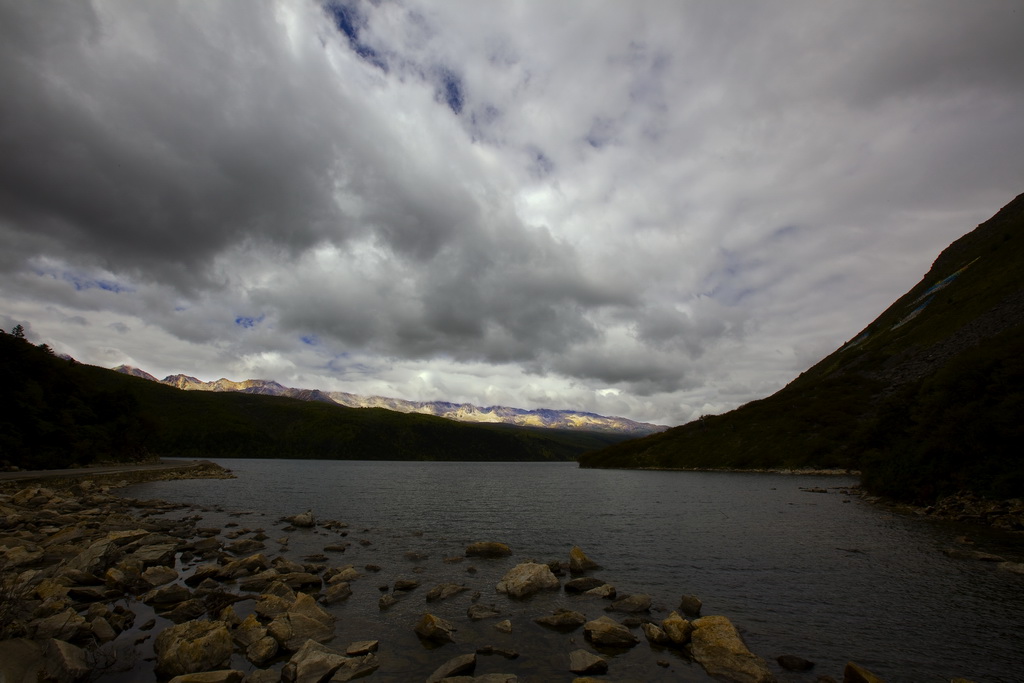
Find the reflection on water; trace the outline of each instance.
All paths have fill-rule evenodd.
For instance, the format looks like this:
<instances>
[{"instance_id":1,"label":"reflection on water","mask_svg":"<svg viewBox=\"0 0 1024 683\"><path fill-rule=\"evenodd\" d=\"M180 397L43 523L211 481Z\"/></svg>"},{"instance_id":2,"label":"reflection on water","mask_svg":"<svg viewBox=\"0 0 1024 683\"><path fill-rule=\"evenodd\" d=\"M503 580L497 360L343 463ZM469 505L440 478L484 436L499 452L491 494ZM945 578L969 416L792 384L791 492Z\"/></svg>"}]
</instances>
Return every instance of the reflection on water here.
<instances>
[{"instance_id":1,"label":"reflection on water","mask_svg":"<svg viewBox=\"0 0 1024 683\"><path fill-rule=\"evenodd\" d=\"M647 592L653 597L658 620L677 607L681 593L697 594L704 600L704 613L729 615L753 651L768 660L783 681L812 681L822 674L840 678L845 661L855 660L889 681L918 681L963 676L978 682L1020 680L1020 652L1024 651L1024 578L984 563L950 559L940 553L966 529L888 513L841 494L836 487L855 483L848 479L758 474L581 470L567 463L445 463L222 460L238 479L157 482L125 488L124 495L192 503L207 508L201 527L238 522L244 527L263 527L272 539L282 536L280 517L312 509L318 518L347 521L349 550L330 556L331 565L381 565L382 571L355 580L350 600L330 608L339 616L336 643L380 638L382 667L369 681L421 680L447 659L485 645L519 651L518 660L482 655L476 673L515 672L523 680L570 680L568 652L586 645L580 631L564 636L531 623L533 618L565 605L597 619L606 603L557 592L515 604L494 593L494 585L507 569L524 560L566 559L571 545L579 545L604 568L594 573L617 586L620 594ZM701 668L671 651L656 651L645 642L612 660L609 676L617 680L707 680ZM426 610L458 623L458 642L433 651L423 647L411 630L419 616ZM512 558L444 563L443 558L461 555L467 543L481 540L502 541L516 550ZM465 617L473 591L480 591L482 603L496 603L515 626L512 635L496 631L493 620L471 622ZM290 531L288 555L296 560L338 540L338 531ZM423 584L384 613L378 609L378 586L399 578L418 578ZM1018 562L1024 559L1021 541L1008 535L967 529L979 542ZM466 584L471 590L442 603L424 603L425 591L446 580ZM773 664L780 654L795 654L819 663L810 674L784 673ZM410 562L404 555L413 550L428 558ZM829 494L804 492L801 488L827 487ZM268 555L278 547L268 541Z\"/></svg>"}]
</instances>

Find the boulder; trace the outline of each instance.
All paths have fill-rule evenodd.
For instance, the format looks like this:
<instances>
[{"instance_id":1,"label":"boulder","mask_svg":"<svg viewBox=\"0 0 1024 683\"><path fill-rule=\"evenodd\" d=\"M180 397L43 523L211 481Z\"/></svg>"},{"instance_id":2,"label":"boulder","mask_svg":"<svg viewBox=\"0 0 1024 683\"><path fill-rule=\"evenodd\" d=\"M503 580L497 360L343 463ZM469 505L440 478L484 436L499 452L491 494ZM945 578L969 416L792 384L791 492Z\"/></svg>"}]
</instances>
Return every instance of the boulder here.
<instances>
[{"instance_id":1,"label":"boulder","mask_svg":"<svg viewBox=\"0 0 1024 683\"><path fill-rule=\"evenodd\" d=\"M586 571L601 568L598 564L589 558L579 546L573 546L570 551L569 555L570 561L570 573L575 574L583 573Z\"/></svg>"},{"instance_id":2,"label":"boulder","mask_svg":"<svg viewBox=\"0 0 1024 683\"><path fill-rule=\"evenodd\" d=\"M581 577L570 580L565 584L564 589L566 593L575 594L583 593L603 585L606 585L604 581L596 577Z\"/></svg>"},{"instance_id":3,"label":"boulder","mask_svg":"<svg viewBox=\"0 0 1024 683\"><path fill-rule=\"evenodd\" d=\"M269 635L267 635L246 646L246 658L255 665L260 666L271 660L278 654L280 647L276 639Z\"/></svg>"},{"instance_id":4,"label":"boulder","mask_svg":"<svg viewBox=\"0 0 1024 683\"><path fill-rule=\"evenodd\" d=\"M617 590L613 585L605 583L595 588L585 591L584 595L606 599L614 599L617 594Z\"/></svg>"},{"instance_id":5,"label":"boulder","mask_svg":"<svg viewBox=\"0 0 1024 683\"><path fill-rule=\"evenodd\" d=\"M269 633L281 646L290 651L295 651L310 639L320 642L328 641L334 634L334 617L320 608L309 594L299 593L294 604L284 613L274 618L267 627Z\"/></svg>"},{"instance_id":6,"label":"boulder","mask_svg":"<svg viewBox=\"0 0 1024 683\"><path fill-rule=\"evenodd\" d=\"M693 617L699 617L702 607L702 602L697 596L686 594L681 596L679 609L688 616Z\"/></svg>"},{"instance_id":7,"label":"boulder","mask_svg":"<svg viewBox=\"0 0 1024 683\"><path fill-rule=\"evenodd\" d=\"M781 655L775 658L777 662L783 669L791 671L808 671L815 667L815 663L795 655Z\"/></svg>"},{"instance_id":8,"label":"boulder","mask_svg":"<svg viewBox=\"0 0 1024 683\"><path fill-rule=\"evenodd\" d=\"M181 623L201 617L207 610L206 605L199 599L194 598L189 600L182 602L169 611L162 613L164 617L175 623Z\"/></svg>"},{"instance_id":9,"label":"boulder","mask_svg":"<svg viewBox=\"0 0 1024 683\"><path fill-rule=\"evenodd\" d=\"M62 640L70 640L75 638L80 631L87 628L85 619L69 607L63 611L31 623L29 629L30 634L37 640L44 640L50 638L56 638Z\"/></svg>"},{"instance_id":10,"label":"boulder","mask_svg":"<svg viewBox=\"0 0 1024 683\"><path fill-rule=\"evenodd\" d=\"M844 668L843 683L885 683L882 679L869 671L852 662L848 662Z\"/></svg>"},{"instance_id":11,"label":"boulder","mask_svg":"<svg viewBox=\"0 0 1024 683\"><path fill-rule=\"evenodd\" d=\"M226 624L220 621L194 620L167 628L158 635L154 643L154 651L157 657L156 670L159 675L169 677L184 674L223 669L230 661L233 649L232 639Z\"/></svg>"},{"instance_id":12,"label":"boulder","mask_svg":"<svg viewBox=\"0 0 1024 683\"><path fill-rule=\"evenodd\" d=\"M125 559L140 562L144 568L156 565L173 567L177 550L177 543L162 543L141 547Z\"/></svg>"},{"instance_id":13,"label":"boulder","mask_svg":"<svg viewBox=\"0 0 1024 683\"><path fill-rule=\"evenodd\" d=\"M464 585L449 583L445 583L437 586L429 591L426 596L426 601L429 602L444 600L469 589Z\"/></svg>"},{"instance_id":14,"label":"boulder","mask_svg":"<svg viewBox=\"0 0 1024 683\"><path fill-rule=\"evenodd\" d=\"M142 580L148 585L155 588L165 585L178 578L178 572L171 567L161 566L154 566L145 570L142 574Z\"/></svg>"},{"instance_id":15,"label":"boulder","mask_svg":"<svg viewBox=\"0 0 1024 683\"><path fill-rule=\"evenodd\" d=\"M587 640L597 645L618 648L629 648L634 646L640 641L627 627L606 616L602 616L598 619L584 623L584 634Z\"/></svg>"},{"instance_id":16,"label":"boulder","mask_svg":"<svg viewBox=\"0 0 1024 683\"><path fill-rule=\"evenodd\" d=\"M61 640L51 639L43 644L43 656L46 661L46 668L47 680L55 681L59 683L70 683L86 676L92 669L86 659L85 653L81 648Z\"/></svg>"},{"instance_id":17,"label":"boulder","mask_svg":"<svg viewBox=\"0 0 1024 683\"><path fill-rule=\"evenodd\" d=\"M672 612L669 616L662 621L661 628L674 646L678 647L682 647L690 642L691 636L694 628L691 622L685 619L676 612Z\"/></svg>"},{"instance_id":18,"label":"boulder","mask_svg":"<svg viewBox=\"0 0 1024 683\"><path fill-rule=\"evenodd\" d=\"M454 642L453 632L456 630L452 624L432 614L424 613L414 628L414 631L422 638L428 641L439 643Z\"/></svg>"},{"instance_id":19,"label":"boulder","mask_svg":"<svg viewBox=\"0 0 1024 683\"><path fill-rule=\"evenodd\" d=\"M561 631L571 631L581 626L587 621L585 616L579 612L563 608L555 609L552 614L536 618L533 622Z\"/></svg>"},{"instance_id":20,"label":"boulder","mask_svg":"<svg viewBox=\"0 0 1024 683\"><path fill-rule=\"evenodd\" d=\"M583 649L577 649L570 653L569 657L570 661L569 668L573 673L586 674L605 674L608 670L608 663L602 657Z\"/></svg>"},{"instance_id":21,"label":"boulder","mask_svg":"<svg viewBox=\"0 0 1024 683\"><path fill-rule=\"evenodd\" d=\"M374 654L370 653L360 657L349 657L334 674L330 679L330 683L343 683L366 676L378 669L380 665L377 658Z\"/></svg>"},{"instance_id":22,"label":"boulder","mask_svg":"<svg viewBox=\"0 0 1024 683\"><path fill-rule=\"evenodd\" d=\"M465 556L470 557L498 558L512 555L512 549L507 545L503 543L493 542L478 542L468 545L465 551Z\"/></svg>"},{"instance_id":23,"label":"boulder","mask_svg":"<svg viewBox=\"0 0 1024 683\"><path fill-rule=\"evenodd\" d=\"M560 584L547 565L535 563L522 563L509 570L497 585L496 590L501 593L505 593L514 598L523 598L545 589L557 589Z\"/></svg>"},{"instance_id":24,"label":"boulder","mask_svg":"<svg viewBox=\"0 0 1024 683\"><path fill-rule=\"evenodd\" d=\"M338 570L331 575L328 580L329 584L344 582L350 582L361 577L361 574L351 566L347 566Z\"/></svg>"},{"instance_id":25,"label":"boulder","mask_svg":"<svg viewBox=\"0 0 1024 683\"><path fill-rule=\"evenodd\" d=\"M153 606L165 606L177 604L183 602L192 598L192 593L184 586L180 584L173 584L152 590L141 596L140 600L145 604Z\"/></svg>"},{"instance_id":26,"label":"boulder","mask_svg":"<svg viewBox=\"0 0 1024 683\"><path fill-rule=\"evenodd\" d=\"M653 645L664 646L671 644L671 640L662 628L652 623L645 622L640 625L648 641Z\"/></svg>"},{"instance_id":27,"label":"boulder","mask_svg":"<svg viewBox=\"0 0 1024 683\"><path fill-rule=\"evenodd\" d=\"M477 661L477 657L475 653L471 653L458 656L451 659L446 662L439 667L426 679L426 683L440 683L440 681L462 674L470 674L474 671Z\"/></svg>"},{"instance_id":28,"label":"boulder","mask_svg":"<svg viewBox=\"0 0 1024 683\"><path fill-rule=\"evenodd\" d=\"M0 681L9 681L13 683L20 683L24 681L37 681L43 677L46 665L42 646L39 642L23 638L0 640Z\"/></svg>"},{"instance_id":29,"label":"boulder","mask_svg":"<svg viewBox=\"0 0 1024 683\"><path fill-rule=\"evenodd\" d=\"M246 677L242 671L230 669L187 674L174 677L167 683L241 683Z\"/></svg>"},{"instance_id":30,"label":"boulder","mask_svg":"<svg viewBox=\"0 0 1024 683\"><path fill-rule=\"evenodd\" d=\"M224 547L225 551L235 555L242 555L266 548L265 544L254 539L240 539Z\"/></svg>"},{"instance_id":31,"label":"boulder","mask_svg":"<svg viewBox=\"0 0 1024 683\"><path fill-rule=\"evenodd\" d=\"M733 624L725 616L709 616L700 618L693 622L694 629L691 638L692 654L710 676L724 678L741 683L767 683L775 680L763 659L751 653L741 639Z\"/></svg>"},{"instance_id":32,"label":"boulder","mask_svg":"<svg viewBox=\"0 0 1024 683\"><path fill-rule=\"evenodd\" d=\"M321 599L322 603L328 605L336 603L345 600L352 595L352 591L348 582L341 582L330 585L327 589Z\"/></svg>"},{"instance_id":33,"label":"boulder","mask_svg":"<svg viewBox=\"0 0 1024 683\"><path fill-rule=\"evenodd\" d=\"M315 518L311 510L307 510L307 511L290 517L286 517L285 520L296 527L305 528L310 528L316 526Z\"/></svg>"},{"instance_id":34,"label":"boulder","mask_svg":"<svg viewBox=\"0 0 1024 683\"><path fill-rule=\"evenodd\" d=\"M369 640L367 641L359 641L351 643L346 649L346 655L351 657L364 655L378 651L379 645L379 640Z\"/></svg>"},{"instance_id":35,"label":"boulder","mask_svg":"<svg viewBox=\"0 0 1024 683\"><path fill-rule=\"evenodd\" d=\"M328 680L344 663L348 658L340 652L312 640L308 640L296 651L282 669L281 674L283 683L317 683Z\"/></svg>"},{"instance_id":36,"label":"boulder","mask_svg":"<svg viewBox=\"0 0 1024 683\"><path fill-rule=\"evenodd\" d=\"M468 608L467 613L468 619L475 621L499 616L502 614L495 605L489 605L473 604Z\"/></svg>"},{"instance_id":37,"label":"boulder","mask_svg":"<svg viewBox=\"0 0 1024 683\"><path fill-rule=\"evenodd\" d=\"M618 600L614 602L605 609L611 611L627 613L649 612L652 601L650 596L645 594L634 594Z\"/></svg>"}]
</instances>

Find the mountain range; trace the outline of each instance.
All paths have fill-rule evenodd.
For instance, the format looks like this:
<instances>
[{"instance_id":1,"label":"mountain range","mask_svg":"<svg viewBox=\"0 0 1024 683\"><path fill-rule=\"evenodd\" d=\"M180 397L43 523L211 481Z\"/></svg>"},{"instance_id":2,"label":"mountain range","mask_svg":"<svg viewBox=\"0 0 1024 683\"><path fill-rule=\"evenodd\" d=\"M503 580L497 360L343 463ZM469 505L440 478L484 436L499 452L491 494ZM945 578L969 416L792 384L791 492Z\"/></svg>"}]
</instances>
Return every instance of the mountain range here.
<instances>
[{"instance_id":1,"label":"mountain range","mask_svg":"<svg viewBox=\"0 0 1024 683\"><path fill-rule=\"evenodd\" d=\"M903 500L928 503L941 496L967 490L997 498L1024 497L1024 313L1024 193L985 222L944 249L922 280L852 339L774 394L720 415L707 416L657 434L618 444L580 458L580 466L679 469L836 468L862 471L862 485L870 491Z\"/></svg>"},{"instance_id":2,"label":"mountain range","mask_svg":"<svg viewBox=\"0 0 1024 683\"><path fill-rule=\"evenodd\" d=\"M222 378L208 383L194 377L182 374L171 375L161 380L142 370L126 365L117 366L114 371L157 382L188 391L233 392L289 397L301 400L332 403L351 408L380 408L401 413L431 415L462 422L512 425L522 427L600 432L638 437L666 430L667 426L639 422L619 417L610 417L582 411L544 409L531 410L501 406L479 407L471 404L440 401L425 402L375 396L362 396L345 392L290 388L271 380L251 379L237 382Z\"/></svg>"}]
</instances>

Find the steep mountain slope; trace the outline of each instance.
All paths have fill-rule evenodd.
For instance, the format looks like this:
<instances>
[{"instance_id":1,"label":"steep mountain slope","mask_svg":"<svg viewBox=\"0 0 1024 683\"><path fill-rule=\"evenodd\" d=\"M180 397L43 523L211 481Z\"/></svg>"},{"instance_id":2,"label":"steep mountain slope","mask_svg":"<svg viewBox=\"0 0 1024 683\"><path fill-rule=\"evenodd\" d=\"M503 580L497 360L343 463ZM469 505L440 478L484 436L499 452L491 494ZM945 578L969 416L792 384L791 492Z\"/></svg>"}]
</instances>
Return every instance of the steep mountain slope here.
<instances>
[{"instance_id":1,"label":"steep mountain slope","mask_svg":"<svg viewBox=\"0 0 1024 683\"><path fill-rule=\"evenodd\" d=\"M571 460L583 452L610 444L623 437L610 434L527 429L498 425L471 425L426 415L408 415L381 409L353 409L326 402L240 392L181 391L157 382L64 359L9 333L0 335L0 381L6 390L0 393L0 465L42 469L89 464L100 461L129 461L153 456L408 460Z\"/></svg>"},{"instance_id":2,"label":"steep mountain slope","mask_svg":"<svg viewBox=\"0 0 1024 683\"><path fill-rule=\"evenodd\" d=\"M1019 455L1024 434L1024 195L1020 195L986 222L945 249L924 278L853 339L773 395L719 416L710 416L656 435L623 443L581 457L580 464L585 467L714 468L826 467L860 469L865 488L897 498L925 502L961 489L998 497L1024 496L1024 459Z\"/></svg>"},{"instance_id":3,"label":"steep mountain slope","mask_svg":"<svg viewBox=\"0 0 1024 683\"><path fill-rule=\"evenodd\" d=\"M204 382L194 377L182 374L172 375L160 380L142 370L123 365L113 369L118 372L148 379L189 391L237 392L291 397L297 399L332 403L351 408L381 408L397 412L431 415L461 422L496 424L563 430L574 430L622 435L628 437L641 436L665 430L665 426L643 423L619 417L611 417L580 411L544 409L530 410L500 406L479 407L471 404L459 404L441 401L424 402L376 396L362 396L345 392L326 392L315 389L299 389L286 387L274 381L253 379L236 382L224 378L211 382Z\"/></svg>"}]
</instances>

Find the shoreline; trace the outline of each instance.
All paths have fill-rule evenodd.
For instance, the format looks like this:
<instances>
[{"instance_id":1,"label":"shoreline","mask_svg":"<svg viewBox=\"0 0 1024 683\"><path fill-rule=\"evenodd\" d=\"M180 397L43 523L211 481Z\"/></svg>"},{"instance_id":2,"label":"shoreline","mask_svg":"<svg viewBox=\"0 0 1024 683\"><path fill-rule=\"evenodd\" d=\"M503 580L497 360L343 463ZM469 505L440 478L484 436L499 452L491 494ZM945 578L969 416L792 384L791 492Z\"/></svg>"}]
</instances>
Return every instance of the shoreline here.
<instances>
[{"instance_id":1,"label":"shoreline","mask_svg":"<svg viewBox=\"0 0 1024 683\"><path fill-rule=\"evenodd\" d=\"M808 468L702 468L698 467L688 468L653 467L590 467L578 466L582 469L599 469L633 471L699 472L708 473L725 473L778 474L798 476L842 476L857 477L861 476L861 471L857 470L830 468L826 469Z\"/></svg>"},{"instance_id":2,"label":"shoreline","mask_svg":"<svg viewBox=\"0 0 1024 683\"><path fill-rule=\"evenodd\" d=\"M69 469L47 470L24 470L0 473L0 492L23 489L34 485L44 485L48 488L68 489L85 480L113 488L152 481L207 478L235 478L230 470L208 460L194 460L172 461L160 460L156 462L104 465Z\"/></svg>"}]
</instances>

